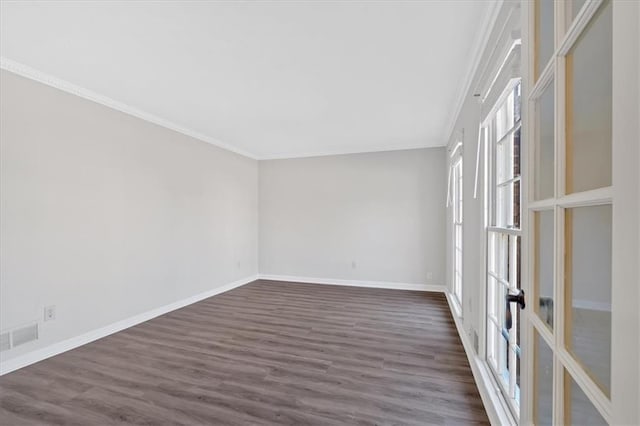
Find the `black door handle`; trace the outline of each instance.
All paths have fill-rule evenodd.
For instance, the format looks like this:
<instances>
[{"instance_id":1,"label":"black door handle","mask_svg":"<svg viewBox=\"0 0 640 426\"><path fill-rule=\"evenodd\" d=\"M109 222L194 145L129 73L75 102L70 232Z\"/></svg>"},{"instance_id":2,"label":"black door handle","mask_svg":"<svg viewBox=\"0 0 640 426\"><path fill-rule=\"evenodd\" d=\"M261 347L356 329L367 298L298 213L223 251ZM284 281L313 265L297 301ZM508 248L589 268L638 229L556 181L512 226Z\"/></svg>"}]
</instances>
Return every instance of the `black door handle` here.
<instances>
[{"instance_id":1,"label":"black door handle","mask_svg":"<svg viewBox=\"0 0 640 426\"><path fill-rule=\"evenodd\" d=\"M518 303L520 309L524 309L526 305L525 302L525 293L523 289L519 289L518 293L514 295L509 293L505 296L506 306L506 313L505 320L506 324L506 329L509 330L512 328L512 315L510 305L512 303Z\"/></svg>"},{"instance_id":2,"label":"black door handle","mask_svg":"<svg viewBox=\"0 0 640 426\"><path fill-rule=\"evenodd\" d=\"M508 294L506 295L506 299L507 303L518 303L521 309L525 309L525 294L524 290L520 289L519 290L518 294L512 295L513 294Z\"/></svg>"}]
</instances>

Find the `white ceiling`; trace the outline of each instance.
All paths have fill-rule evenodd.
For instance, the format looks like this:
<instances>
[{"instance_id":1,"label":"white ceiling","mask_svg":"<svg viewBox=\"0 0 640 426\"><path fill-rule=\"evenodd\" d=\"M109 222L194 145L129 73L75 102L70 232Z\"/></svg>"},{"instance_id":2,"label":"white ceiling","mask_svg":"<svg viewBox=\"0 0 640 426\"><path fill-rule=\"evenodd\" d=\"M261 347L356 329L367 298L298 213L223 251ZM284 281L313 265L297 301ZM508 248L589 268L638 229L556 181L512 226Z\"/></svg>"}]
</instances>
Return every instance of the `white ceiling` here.
<instances>
[{"instance_id":1,"label":"white ceiling","mask_svg":"<svg viewBox=\"0 0 640 426\"><path fill-rule=\"evenodd\" d=\"M0 13L0 53L4 61L18 63L141 111L170 126L257 158L276 158L425 147L445 145L494 9L496 1L433 1L408 1L152 2L2 2Z\"/></svg>"}]
</instances>

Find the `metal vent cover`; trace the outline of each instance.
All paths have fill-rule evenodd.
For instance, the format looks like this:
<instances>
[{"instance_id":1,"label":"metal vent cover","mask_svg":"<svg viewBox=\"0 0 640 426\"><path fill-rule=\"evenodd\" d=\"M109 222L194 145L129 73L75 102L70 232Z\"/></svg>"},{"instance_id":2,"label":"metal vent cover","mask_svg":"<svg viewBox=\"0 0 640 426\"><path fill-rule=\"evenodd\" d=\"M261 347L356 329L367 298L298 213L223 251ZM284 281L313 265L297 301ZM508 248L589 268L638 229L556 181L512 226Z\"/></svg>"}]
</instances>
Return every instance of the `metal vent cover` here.
<instances>
[{"instance_id":1,"label":"metal vent cover","mask_svg":"<svg viewBox=\"0 0 640 426\"><path fill-rule=\"evenodd\" d=\"M12 333L12 348L28 342L38 339L38 324L33 324L28 326L14 330Z\"/></svg>"}]
</instances>

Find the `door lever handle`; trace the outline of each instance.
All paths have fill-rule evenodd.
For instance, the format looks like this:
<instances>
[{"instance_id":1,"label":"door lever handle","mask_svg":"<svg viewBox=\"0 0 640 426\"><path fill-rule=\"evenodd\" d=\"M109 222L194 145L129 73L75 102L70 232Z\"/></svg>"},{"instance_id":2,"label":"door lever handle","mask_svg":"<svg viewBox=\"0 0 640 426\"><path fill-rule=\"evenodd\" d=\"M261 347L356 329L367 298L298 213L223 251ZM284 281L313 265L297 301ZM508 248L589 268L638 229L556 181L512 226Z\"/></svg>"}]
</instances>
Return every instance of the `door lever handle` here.
<instances>
[{"instance_id":1,"label":"door lever handle","mask_svg":"<svg viewBox=\"0 0 640 426\"><path fill-rule=\"evenodd\" d=\"M507 304L513 303L517 303L520 307L520 309L525 309L526 304L525 303L525 294L524 290L520 289L519 290L518 294L513 295L511 294L507 294L506 297Z\"/></svg>"},{"instance_id":2,"label":"door lever handle","mask_svg":"<svg viewBox=\"0 0 640 426\"><path fill-rule=\"evenodd\" d=\"M520 289L518 293L514 295L509 293L505 296L506 306L505 325L507 330L510 330L512 327L512 315L510 307L511 303L516 303L519 305L520 309L524 309L526 305L525 302L525 294L524 290Z\"/></svg>"}]
</instances>

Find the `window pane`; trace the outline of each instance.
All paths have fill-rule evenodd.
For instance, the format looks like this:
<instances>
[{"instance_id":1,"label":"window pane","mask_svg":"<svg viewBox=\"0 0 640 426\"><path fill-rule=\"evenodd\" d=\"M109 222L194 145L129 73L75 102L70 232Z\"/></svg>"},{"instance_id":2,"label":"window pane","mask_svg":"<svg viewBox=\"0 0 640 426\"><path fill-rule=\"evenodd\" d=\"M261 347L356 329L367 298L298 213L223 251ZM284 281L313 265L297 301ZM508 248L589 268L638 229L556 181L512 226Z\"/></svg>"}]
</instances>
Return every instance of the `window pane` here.
<instances>
[{"instance_id":1,"label":"window pane","mask_svg":"<svg viewBox=\"0 0 640 426\"><path fill-rule=\"evenodd\" d=\"M521 313L520 309L518 305L512 305L511 310L512 308L513 322L513 327L515 330L516 338L515 345L520 346L521 317Z\"/></svg>"},{"instance_id":2,"label":"window pane","mask_svg":"<svg viewBox=\"0 0 640 426\"><path fill-rule=\"evenodd\" d=\"M519 82L518 84L514 89L513 105L514 115L514 124L521 120L521 85Z\"/></svg>"},{"instance_id":3,"label":"window pane","mask_svg":"<svg viewBox=\"0 0 640 426\"><path fill-rule=\"evenodd\" d=\"M497 330L493 322L489 321L487 323L487 356L490 363L494 369L497 369L496 349L497 341Z\"/></svg>"},{"instance_id":4,"label":"window pane","mask_svg":"<svg viewBox=\"0 0 640 426\"><path fill-rule=\"evenodd\" d=\"M515 249L515 259L514 268L516 269L515 278L515 282L513 283L519 290L521 287L521 254L522 256L521 244L522 240L520 236L516 236L515 239L516 248Z\"/></svg>"},{"instance_id":5,"label":"window pane","mask_svg":"<svg viewBox=\"0 0 640 426\"><path fill-rule=\"evenodd\" d=\"M567 308L565 309L566 321L566 340L568 348L605 393L609 395L610 385L611 357L611 317L612 207L607 205L567 209L565 214L566 244L565 250L566 262L565 271Z\"/></svg>"},{"instance_id":6,"label":"window pane","mask_svg":"<svg viewBox=\"0 0 640 426\"><path fill-rule=\"evenodd\" d=\"M506 388L508 388L509 384L508 358L508 345L505 336L501 333L498 339L498 355L499 359L498 366L498 371L501 378Z\"/></svg>"},{"instance_id":7,"label":"window pane","mask_svg":"<svg viewBox=\"0 0 640 426\"><path fill-rule=\"evenodd\" d=\"M605 2L567 56L566 64L567 76L567 122L566 128L567 158L566 193L579 192L611 185L612 115L612 11L611 2Z\"/></svg>"},{"instance_id":8,"label":"window pane","mask_svg":"<svg viewBox=\"0 0 640 426\"><path fill-rule=\"evenodd\" d=\"M569 374L565 371L565 393L566 397L565 402L565 424L569 425L590 426L594 426L607 425L607 423L597 410L589 399Z\"/></svg>"},{"instance_id":9,"label":"window pane","mask_svg":"<svg viewBox=\"0 0 640 426\"><path fill-rule=\"evenodd\" d=\"M536 212L534 219L535 245L535 275L534 280L538 300L536 302L536 310L541 319L551 328L553 328L554 296L553 297L554 285L554 211L546 211Z\"/></svg>"},{"instance_id":10,"label":"window pane","mask_svg":"<svg viewBox=\"0 0 640 426\"><path fill-rule=\"evenodd\" d=\"M519 404L520 400L520 392L519 392L521 384L520 379L521 372L520 371L521 360L519 355L517 355L516 360L516 387L517 385L516 393L516 398Z\"/></svg>"},{"instance_id":11,"label":"window pane","mask_svg":"<svg viewBox=\"0 0 640 426\"><path fill-rule=\"evenodd\" d=\"M497 185L502 184L519 176L520 176L520 142L521 130L519 129L513 132L499 143L497 144L496 151L496 167Z\"/></svg>"},{"instance_id":12,"label":"window pane","mask_svg":"<svg viewBox=\"0 0 640 426\"><path fill-rule=\"evenodd\" d=\"M554 193L554 164L555 160L554 143L554 125L555 121L554 116L555 112L554 103L554 84L550 83L546 88L537 101L535 106L536 112L535 145L535 199L538 200L553 197Z\"/></svg>"},{"instance_id":13,"label":"window pane","mask_svg":"<svg viewBox=\"0 0 640 426\"><path fill-rule=\"evenodd\" d=\"M499 250L498 263L499 277L503 280L507 282L509 281L509 261L508 263L509 255L509 238L507 234L499 235Z\"/></svg>"},{"instance_id":14,"label":"window pane","mask_svg":"<svg viewBox=\"0 0 640 426\"><path fill-rule=\"evenodd\" d=\"M497 243L497 235L492 232L487 233L489 237L488 250L488 268L489 272L497 275L497 261L496 257Z\"/></svg>"},{"instance_id":15,"label":"window pane","mask_svg":"<svg viewBox=\"0 0 640 426\"><path fill-rule=\"evenodd\" d=\"M508 209L510 197L510 190L509 186L500 186L496 188L496 226L501 227L506 227L507 225Z\"/></svg>"},{"instance_id":16,"label":"window pane","mask_svg":"<svg viewBox=\"0 0 640 426\"><path fill-rule=\"evenodd\" d=\"M538 78L553 55L554 49L554 0L536 0L535 10L536 14L535 19L535 44L536 48L535 73L536 79Z\"/></svg>"},{"instance_id":17,"label":"window pane","mask_svg":"<svg viewBox=\"0 0 640 426\"><path fill-rule=\"evenodd\" d=\"M534 423L537 425L552 425L553 381L553 353L544 340L535 330L534 332L535 336L534 341L534 372L535 376L534 413Z\"/></svg>"},{"instance_id":18,"label":"window pane","mask_svg":"<svg viewBox=\"0 0 640 426\"><path fill-rule=\"evenodd\" d=\"M497 318L498 315L496 302L497 296L497 288L498 284L494 277L490 276L489 275L488 280L487 311L490 316Z\"/></svg>"},{"instance_id":19,"label":"window pane","mask_svg":"<svg viewBox=\"0 0 640 426\"><path fill-rule=\"evenodd\" d=\"M512 183L512 197L511 216L510 225L514 228L520 229L520 187L521 181L516 181Z\"/></svg>"},{"instance_id":20,"label":"window pane","mask_svg":"<svg viewBox=\"0 0 640 426\"><path fill-rule=\"evenodd\" d=\"M513 140L512 154L513 176L520 176L521 171L520 168L520 147L521 133L521 129L519 129L514 133Z\"/></svg>"},{"instance_id":21,"label":"window pane","mask_svg":"<svg viewBox=\"0 0 640 426\"><path fill-rule=\"evenodd\" d=\"M496 161L497 183L500 184L505 182L513 177L512 171L513 171L511 164L511 135L497 145L496 154Z\"/></svg>"}]
</instances>

